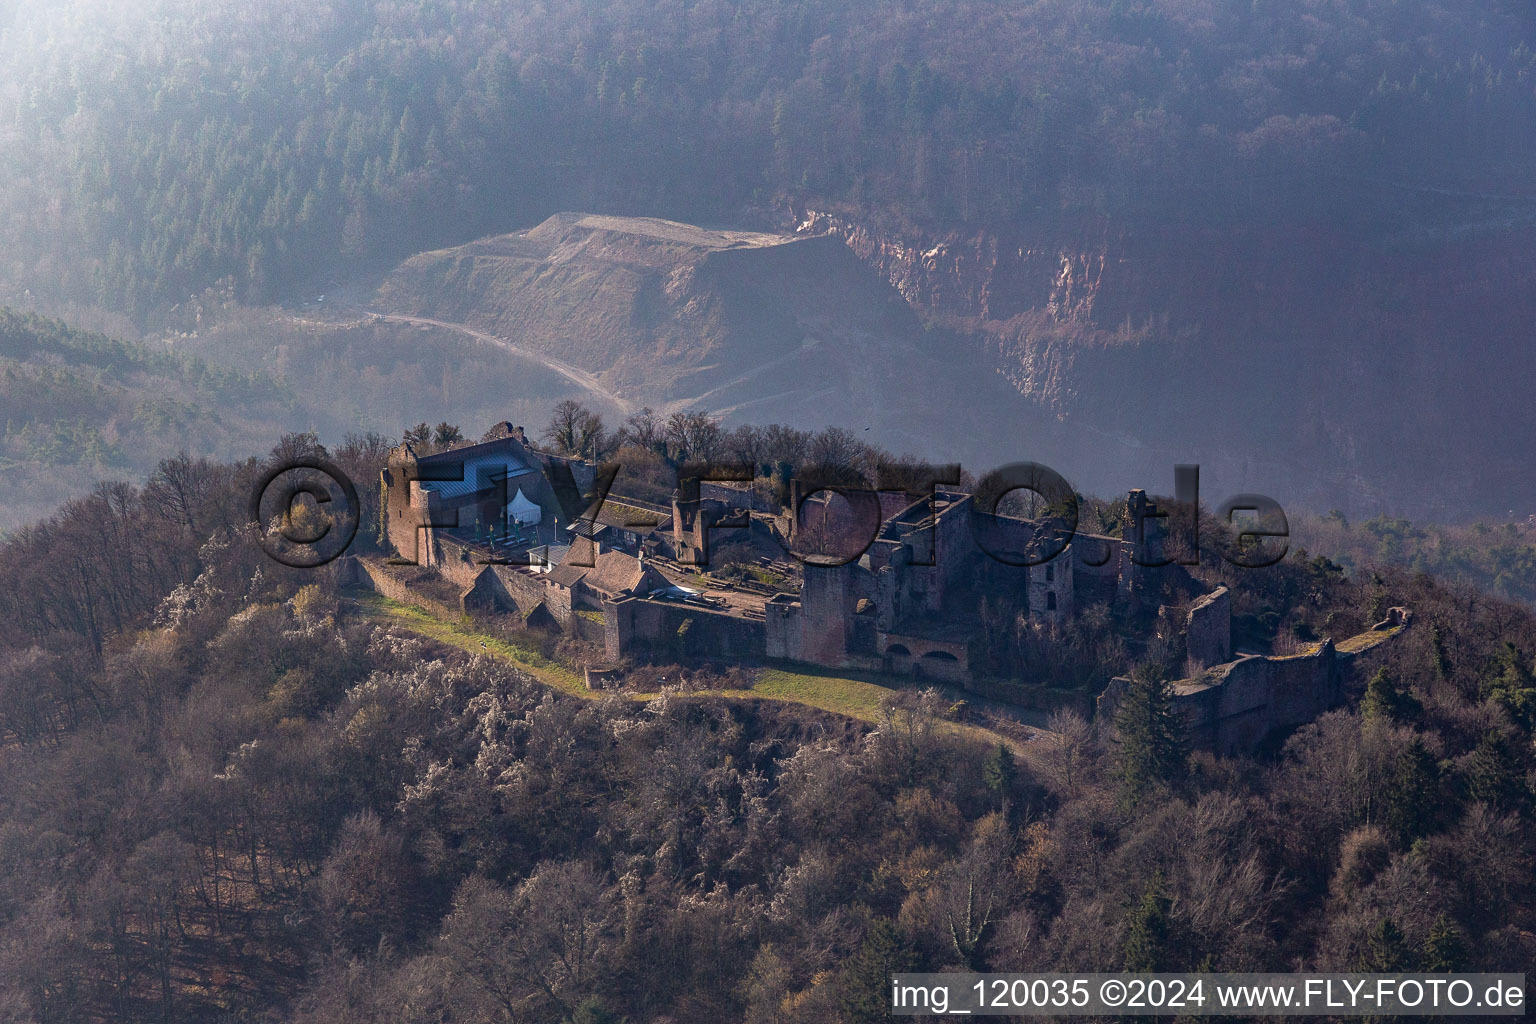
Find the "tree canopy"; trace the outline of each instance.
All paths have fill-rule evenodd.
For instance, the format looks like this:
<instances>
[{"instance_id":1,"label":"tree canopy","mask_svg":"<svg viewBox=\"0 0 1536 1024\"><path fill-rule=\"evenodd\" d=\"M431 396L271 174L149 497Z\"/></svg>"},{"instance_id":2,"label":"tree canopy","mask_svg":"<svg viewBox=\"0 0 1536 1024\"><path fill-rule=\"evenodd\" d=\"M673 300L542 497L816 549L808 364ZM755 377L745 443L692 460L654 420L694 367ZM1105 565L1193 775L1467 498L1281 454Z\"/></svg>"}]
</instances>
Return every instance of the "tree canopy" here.
<instances>
[{"instance_id":1,"label":"tree canopy","mask_svg":"<svg viewBox=\"0 0 1536 1024\"><path fill-rule=\"evenodd\" d=\"M473 1L266 3L75 0L18 7L0 29L0 217L11 251L3 281L16 291L122 309L141 319L229 278L248 299L316 293L343 276L434 246L528 225L559 209L604 208L698 220L741 219L781 202L843 206L944 226L1019 224L1057 216L1133 216L1188 222L1338 217L1363 194L1400 198L1422 188L1494 199L1527 178L1536 127L1535 56L1528 10L1496 0L1404 4L1358 0L1321 5L943 0L696 3L663 12L639 0L533 5Z\"/></svg>"}]
</instances>

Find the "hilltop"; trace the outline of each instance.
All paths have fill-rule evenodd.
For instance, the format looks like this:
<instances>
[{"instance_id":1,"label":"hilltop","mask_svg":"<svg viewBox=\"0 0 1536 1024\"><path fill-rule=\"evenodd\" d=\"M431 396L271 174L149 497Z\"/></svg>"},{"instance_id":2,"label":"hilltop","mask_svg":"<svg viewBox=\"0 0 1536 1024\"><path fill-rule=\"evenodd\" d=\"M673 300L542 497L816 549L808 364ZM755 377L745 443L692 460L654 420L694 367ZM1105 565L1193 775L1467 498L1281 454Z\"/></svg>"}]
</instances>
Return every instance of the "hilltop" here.
<instances>
[{"instance_id":1,"label":"hilltop","mask_svg":"<svg viewBox=\"0 0 1536 1024\"><path fill-rule=\"evenodd\" d=\"M988 428L957 412L1002 403L1016 413L1028 411L999 377L954 350L955 338L928 330L900 293L834 235L799 235L716 229L657 219L562 212L529 229L410 257L386 277L371 307L385 318L459 330L542 363L582 387L597 404L623 414L646 405L665 410L697 406L735 419L744 414L807 426L880 426L882 436L940 457L981 459L986 448L974 442Z\"/></svg>"},{"instance_id":2,"label":"hilltop","mask_svg":"<svg viewBox=\"0 0 1536 1024\"><path fill-rule=\"evenodd\" d=\"M1113 722L1061 710L1013 746L948 721L973 712L934 692L765 666L756 675L696 662L631 666L651 691L589 693L562 663L573 636L424 613L336 586L332 576L271 561L250 531L230 532L259 466L186 465L179 475L178 529L167 528L164 482L77 502L0 546L12 583L0 592L0 820L7 870L0 873L0 976L37 980L4 993L19 1019L283 1019L308 1024L417 1024L446 1020L781 1020L788 1024L880 1020L891 956L921 971L1064 971L1147 962L1178 971L1441 969L1531 973L1536 879L1530 859L1536 615L1472 591L1392 569L1349 577L1324 556L1229 576L1233 616L1275 639L1274 672L1305 671L1322 641L1393 606L1415 609L1361 696L1301 727L1263 757L1186 754L1173 701L1207 701L1266 660L1242 656L1220 684L1164 681L1185 662L1168 644L1150 645ZM1113 618L1080 616L1059 642L1099 668L1115 658ZM1029 687L1069 681L1033 656ZM850 991L872 1011L843 1013Z\"/></svg>"},{"instance_id":3,"label":"hilltop","mask_svg":"<svg viewBox=\"0 0 1536 1024\"><path fill-rule=\"evenodd\" d=\"M530 229L414 256L389 275L379 293L379 309L474 327L592 372L607 387L651 404L700 400L717 407L779 391L796 393L838 383L837 379L806 379L797 365L814 360L823 375L831 376L827 362L874 344L884 353L918 352L922 331L916 316L887 285L834 236L810 237L710 229L666 220L561 213Z\"/></svg>"}]
</instances>

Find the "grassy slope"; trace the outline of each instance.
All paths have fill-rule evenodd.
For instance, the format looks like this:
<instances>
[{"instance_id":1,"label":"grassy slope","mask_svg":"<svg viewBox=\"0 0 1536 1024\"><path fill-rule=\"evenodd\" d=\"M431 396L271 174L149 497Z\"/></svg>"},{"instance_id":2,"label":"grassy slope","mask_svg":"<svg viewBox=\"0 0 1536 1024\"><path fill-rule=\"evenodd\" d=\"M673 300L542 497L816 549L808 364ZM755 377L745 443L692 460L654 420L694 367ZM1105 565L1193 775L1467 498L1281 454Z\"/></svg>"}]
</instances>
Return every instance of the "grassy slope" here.
<instances>
[{"instance_id":1,"label":"grassy slope","mask_svg":"<svg viewBox=\"0 0 1536 1024\"><path fill-rule=\"evenodd\" d=\"M419 608L375 594L358 595L357 602L381 620L472 654L486 654L515 665L549 688L583 699L596 699L603 693L587 690L580 675L540 655L459 623L450 623ZM873 724L878 722L881 701L897 691L875 682L827 672L803 672L772 668L763 670L752 690L731 689L693 693L685 697L771 700L799 704ZM1023 746L1015 740L974 725L945 722L940 724L944 731L992 744L1002 740L1017 751ZM654 693L623 693L626 700L647 701L661 695ZM950 699L963 699L963 694L945 690Z\"/></svg>"},{"instance_id":2,"label":"grassy slope","mask_svg":"<svg viewBox=\"0 0 1536 1024\"><path fill-rule=\"evenodd\" d=\"M570 695L585 698L594 697L578 674L549 660L537 652L515 646L493 636L473 630L459 624L446 622L422 609L375 594L363 594L354 599L362 606L368 609L378 618L439 642L476 654L487 654L515 665L544 685Z\"/></svg>"}]
</instances>

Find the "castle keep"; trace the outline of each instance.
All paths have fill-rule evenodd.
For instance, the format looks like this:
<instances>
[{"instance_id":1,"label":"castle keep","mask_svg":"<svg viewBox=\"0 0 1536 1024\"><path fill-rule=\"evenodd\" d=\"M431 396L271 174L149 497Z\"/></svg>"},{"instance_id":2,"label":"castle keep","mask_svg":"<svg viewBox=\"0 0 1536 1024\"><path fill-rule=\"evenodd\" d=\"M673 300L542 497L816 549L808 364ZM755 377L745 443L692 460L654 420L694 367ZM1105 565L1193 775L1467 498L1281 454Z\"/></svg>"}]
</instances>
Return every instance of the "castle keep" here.
<instances>
[{"instance_id":1,"label":"castle keep","mask_svg":"<svg viewBox=\"0 0 1536 1024\"><path fill-rule=\"evenodd\" d=\"M780 594L766 604L768 656L831 666L879 670L963 683L968 679L977 626L976 612L985 594L1014 594L1031 617L1048 626L1059 626L1073 613L1077 600L1108 601L1115 598L1133 548L1122 539L1079 534L1064 552L1042 564L1005 564L978 546L972 495L940 490L884 520L870 548L858 560L841 565L806 564L800 599ZM1012 562L1027 563L1041 539L1042 524L996 516L992 533L1004 540L1002 555Z\"/></svg>"}]
</instances>

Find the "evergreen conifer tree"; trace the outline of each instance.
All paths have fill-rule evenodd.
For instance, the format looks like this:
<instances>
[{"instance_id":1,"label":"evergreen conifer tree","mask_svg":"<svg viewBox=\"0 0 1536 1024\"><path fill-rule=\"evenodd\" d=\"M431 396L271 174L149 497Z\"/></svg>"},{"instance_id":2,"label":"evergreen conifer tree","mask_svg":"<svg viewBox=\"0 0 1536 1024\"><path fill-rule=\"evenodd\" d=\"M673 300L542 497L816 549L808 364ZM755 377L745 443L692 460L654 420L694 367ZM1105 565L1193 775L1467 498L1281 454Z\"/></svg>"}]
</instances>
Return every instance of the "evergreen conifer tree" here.
<instances>
[{"instance_id":1,"label":"evergreen conifer tree","mask_svg":"<svg viewBox=\"0 0 1536 1024\"><path fill-rule=\"evenodd\" d=\"M1117 756L1122 798L1128 805L1134 805L1156 784L1174 781L1183 775L1187 758L1181 717L1173 707L1172 690L1161 667L1141 666L1134 672L1115 718L1119 741Z\"/></svg>"}]
</instances>

